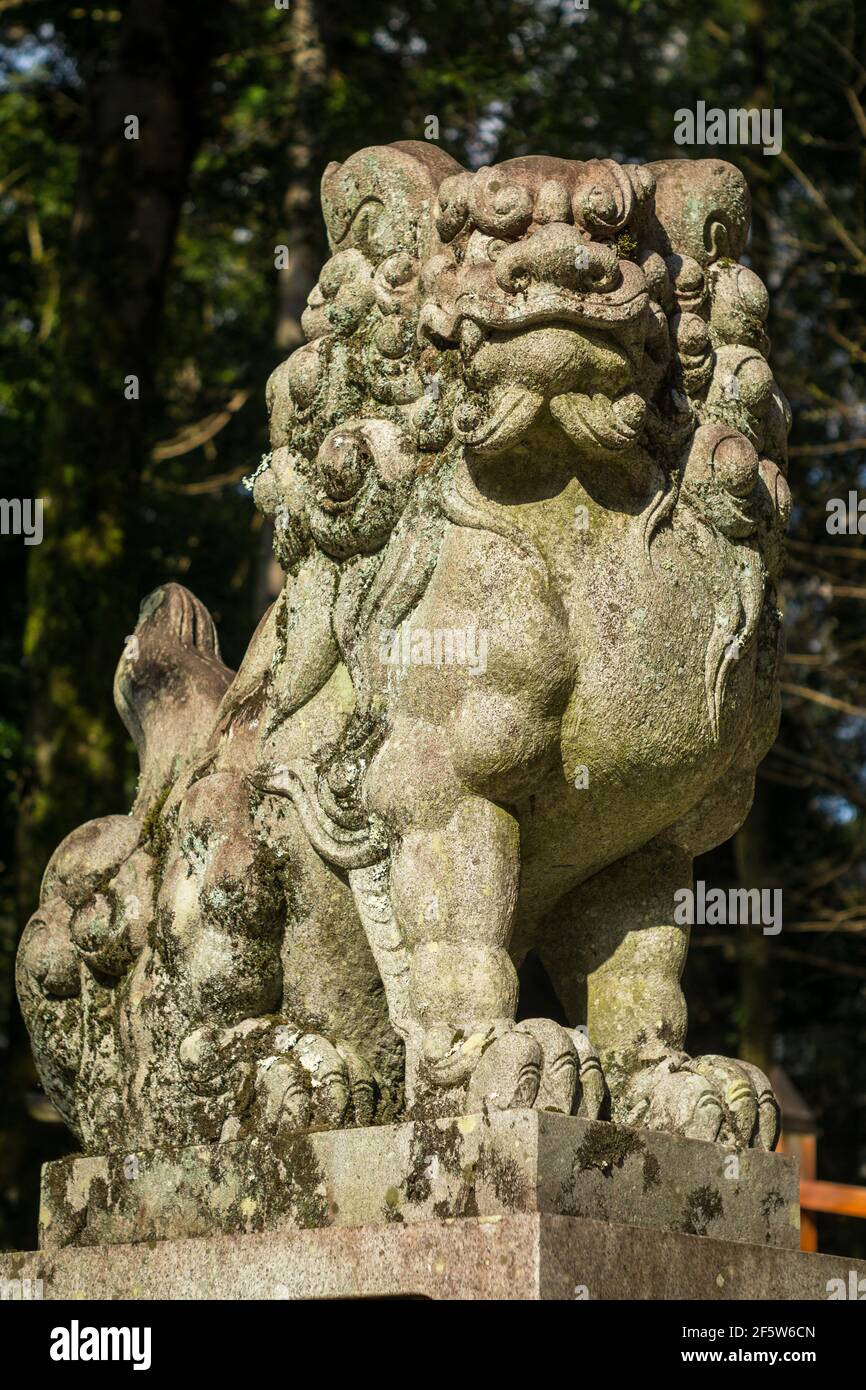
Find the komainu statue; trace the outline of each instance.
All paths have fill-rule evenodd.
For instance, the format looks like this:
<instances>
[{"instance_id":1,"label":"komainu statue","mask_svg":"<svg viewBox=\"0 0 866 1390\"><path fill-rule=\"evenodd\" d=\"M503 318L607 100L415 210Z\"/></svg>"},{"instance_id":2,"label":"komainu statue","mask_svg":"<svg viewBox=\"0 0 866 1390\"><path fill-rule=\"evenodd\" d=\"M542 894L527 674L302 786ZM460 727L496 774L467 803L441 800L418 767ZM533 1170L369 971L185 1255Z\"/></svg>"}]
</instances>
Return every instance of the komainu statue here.
<instances>
[{"instance_id":1,"label":"komainu statue","mask_svg":"<svg viewBox=\"0 0 866 1390\"><path fill-rule=\"evenodd\" d=\"M19 993L46 1091L88 1151L153 1147L508 1108L545 1107L737 1146L774 1147L779 1112L766 1077L744 1061L685 1053L686 1005L680 986L689 930L676 922L675 893L691 884L692 859L734 834L750 807L755 770L777 732L780 623L776 593L790 500L784 474L790 412L767 364L767 290L740 260L749 231L749 191L736 168L715 159L636 165L527 156L469 173L428 143L364 149L325 171L321 196L331 251L302 319L307 342L274 372L267 387L272 449L249 481L258 508L271 519L285 582L235 674L224 666L210 614L185 588L169 583L146 598L115 675L116 706L137 746L142 774L133 810L76 829L55 852L19 952ZM519 1013L518 970L530 949L538 953L571 1026Z\"/></svg>"}]
</instances>

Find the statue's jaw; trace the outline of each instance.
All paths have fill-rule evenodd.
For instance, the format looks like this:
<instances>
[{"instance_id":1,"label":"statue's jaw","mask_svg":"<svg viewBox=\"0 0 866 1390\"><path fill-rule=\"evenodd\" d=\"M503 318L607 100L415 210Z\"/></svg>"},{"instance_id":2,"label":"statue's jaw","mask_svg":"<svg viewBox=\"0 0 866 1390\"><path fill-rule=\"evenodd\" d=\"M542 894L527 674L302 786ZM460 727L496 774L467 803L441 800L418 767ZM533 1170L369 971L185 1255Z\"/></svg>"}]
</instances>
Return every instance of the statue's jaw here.
<instances>
[{"instance_id":1,"label":"statue's jaw","mask_svg":"<svg viewBox=\"0 0 866 1390\"><path fill-rule=\"evenodd\" d=\"M647 410L646 400L636 388L635 354L616 332L606 334L595 328L580 330L558 319L517 330L482 330L474 320L464 319L460 329L461 353L466 359L466 397L453 416L453 429L460 442L480 453L495 454L514 445L532 429L558 427L569 442L591 453L617 456L634 445L641 435Z\"/></svg>"},{"instance_id":2,"label":"statue's jaw","mask_svg":"<svg viewBox=\"0 0 866 1390\"><path fill-rule=\"evenodd\" d=\"M639 441L647 410L647 403L637 392L629 391L613 401L600 391L590 395L578 393L565 393L550 401L551 414L572 442L579 445L615 455L629 449Z\"/></svg>"},{"instance_id":3,"label":"statue's jaw","mask_svg":"<svg viewBox=\"0 0 866 1390\"><path fill-rule=\"evenodd\" d=\"M639 319L647 311L648 295L643 275L634 267L636 275L625 276L619 289L615 292L578 294L562 288L542 284L530 287L519 299L489 295L470 290L461 293L457 300L457 320L470 319L484 328L517 331L547 324L558 323L578 328L611 329Z\"/></svg>"},{"instance_id":4,"label":"statue's jaw","mask_svg":"<svg viewBox=\"0 0 866 1390\"><path fill-rule=\"evenodd\" d=\"M566 392L547 401L542 394L523 388L504 385L493 390L477 401L471 399L455 412L454 429L457 438L479 455L500 453L514 445L543 418L547 406L550 415L571 443L595 454L619 455L633 447L639 441L647 408L646 403L638 393L629 391L613 401L602 393Z\"/></svg>"},{"instance_id":5,"label":"statue's jaw","mask_svg":"<svg viewBox=\"0 0 866 1390\"><path fill-rule=\"evenodd\" d=\"M494 454L511 446L529 430L541 412L545 404L543 395L520 386L503 385L492 392L485 398L486 410L480 403L469 399L455 413L453 422L456 438L476 452Z\"/></svg>"}]
</instances>

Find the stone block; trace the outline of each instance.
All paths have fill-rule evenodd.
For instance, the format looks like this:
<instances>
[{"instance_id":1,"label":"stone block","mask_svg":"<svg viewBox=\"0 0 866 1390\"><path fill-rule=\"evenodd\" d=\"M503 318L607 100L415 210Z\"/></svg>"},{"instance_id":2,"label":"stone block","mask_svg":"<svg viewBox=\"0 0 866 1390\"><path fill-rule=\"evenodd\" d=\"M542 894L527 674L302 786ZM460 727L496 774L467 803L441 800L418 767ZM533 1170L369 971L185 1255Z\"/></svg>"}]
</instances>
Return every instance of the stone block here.
<instances>
[{"instance_id":1,"label":"stone block","mask_svg":"<svg viewBox=\"0 0 866 1390\"><path fill-rule=\"evenodd\" d=\"M306 1228L375 1226L536 1213L583 1218L795 1249L800 1245L797 1161L756 1149L734 1154L720 1145L535 1110L523 1110L351 1130L315 1131L277 1141L256 1137L174 1151L67 1158L44 1167L39 1240L43 1248L137 1242Z\"/></svg>"},{"instance_id":2,"label":"stone block","mask_svg":"<svg viewBox=\"0 0 866 1390\"><path fill-rule=\"evenodd\" d=\"M0 1257L0 1279L41 1281L44 1299L352 1299L366 1297L487 1300L798 1300L823 1301L841 1289L866 1289L866 1262L629 1225L538 1212L298 1231L287 1230L157 1242L51 1250Z\"/></svg>"}]
</instances>

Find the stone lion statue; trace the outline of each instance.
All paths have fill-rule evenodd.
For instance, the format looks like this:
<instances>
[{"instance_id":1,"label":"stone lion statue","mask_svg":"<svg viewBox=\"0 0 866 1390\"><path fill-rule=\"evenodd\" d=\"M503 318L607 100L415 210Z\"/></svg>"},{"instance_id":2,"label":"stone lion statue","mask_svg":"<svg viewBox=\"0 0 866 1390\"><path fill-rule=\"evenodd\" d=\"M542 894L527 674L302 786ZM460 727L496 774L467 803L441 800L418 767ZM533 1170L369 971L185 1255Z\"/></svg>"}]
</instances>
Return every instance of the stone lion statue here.
<instances>
[{"instance_id":1,"label":"stone lion statue","mask_svg":"<svg viewBox=\"0 0 866 1390\"><path fill-rule=\"evenodd\" d=\"M170 583L147 598L117 667L115 703L138 748L142 776L133 810L76 829L55 852L19 950L19 993L45 1089L88 1151L218 1141L244 1135L533 1106L744 1146L774 1147L779 1113L768 1081L754 1066L720 1056L688 1057L682 977L689 931L674 920L675 893L691 884L692 860L737 831L751 803L755 769L776 735L781 624L775 595L790 501L784 474L790 413L767 364L767 290L740 261L749 228L749 190L734 167L715 159L635 165L526 156L472 173L426 142L363 150L324 171L322 201L331 251L302 319L307 340L268 381L272 451L249 481L287 578L235 675L223 665L211 616L187 590ZM571 1026L519 1014L518 968L530 949L538 952Z\"/></svg>"}]
</instances>

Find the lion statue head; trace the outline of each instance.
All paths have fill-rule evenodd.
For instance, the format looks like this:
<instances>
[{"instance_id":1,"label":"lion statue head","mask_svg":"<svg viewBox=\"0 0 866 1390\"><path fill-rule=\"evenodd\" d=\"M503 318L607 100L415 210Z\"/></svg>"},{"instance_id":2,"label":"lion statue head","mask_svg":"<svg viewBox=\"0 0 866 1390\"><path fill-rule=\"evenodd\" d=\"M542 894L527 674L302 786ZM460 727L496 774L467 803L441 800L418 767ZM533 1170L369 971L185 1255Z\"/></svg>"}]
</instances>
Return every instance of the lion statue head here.
<instances>
[{"instance_id":1,"label":"lion statue head","mask_svg":"<svg viewBox=\"0 0 866 1390\"><path fill-rule=\"evenodd\" d=\"M543 568L530 540L482 496L472 479L479 465L523 458L528 477L538 449L570 460L615 507L640 511L649 565L659 529L671 526L705 544L727 547L718 596L719 624L707 652L705 679L710 721L717 731L728 670L757 632L781 564L781 542L791 506L785 475L790 411L766 361L768 295L757 274L739 262L749 237L750 199L743 175L722 160L673 160L644 165L525 156L470 173L433 144L404 142L359 151L323 174L322 203L331 252L301 320L308 341L274 372L268 384L272 450L253 482L256 502L275 522L275 553L288 568L314 547L333 559L343 573L334 624L359 700L348 736L352 763L364 762L387 719L388 693L376 654L379 631L395 628L417 602L434 568L443 527L447 522L499 531ZM345 756L333 750L342 793L346 793Z\"/></svg>"}]
</instances>

